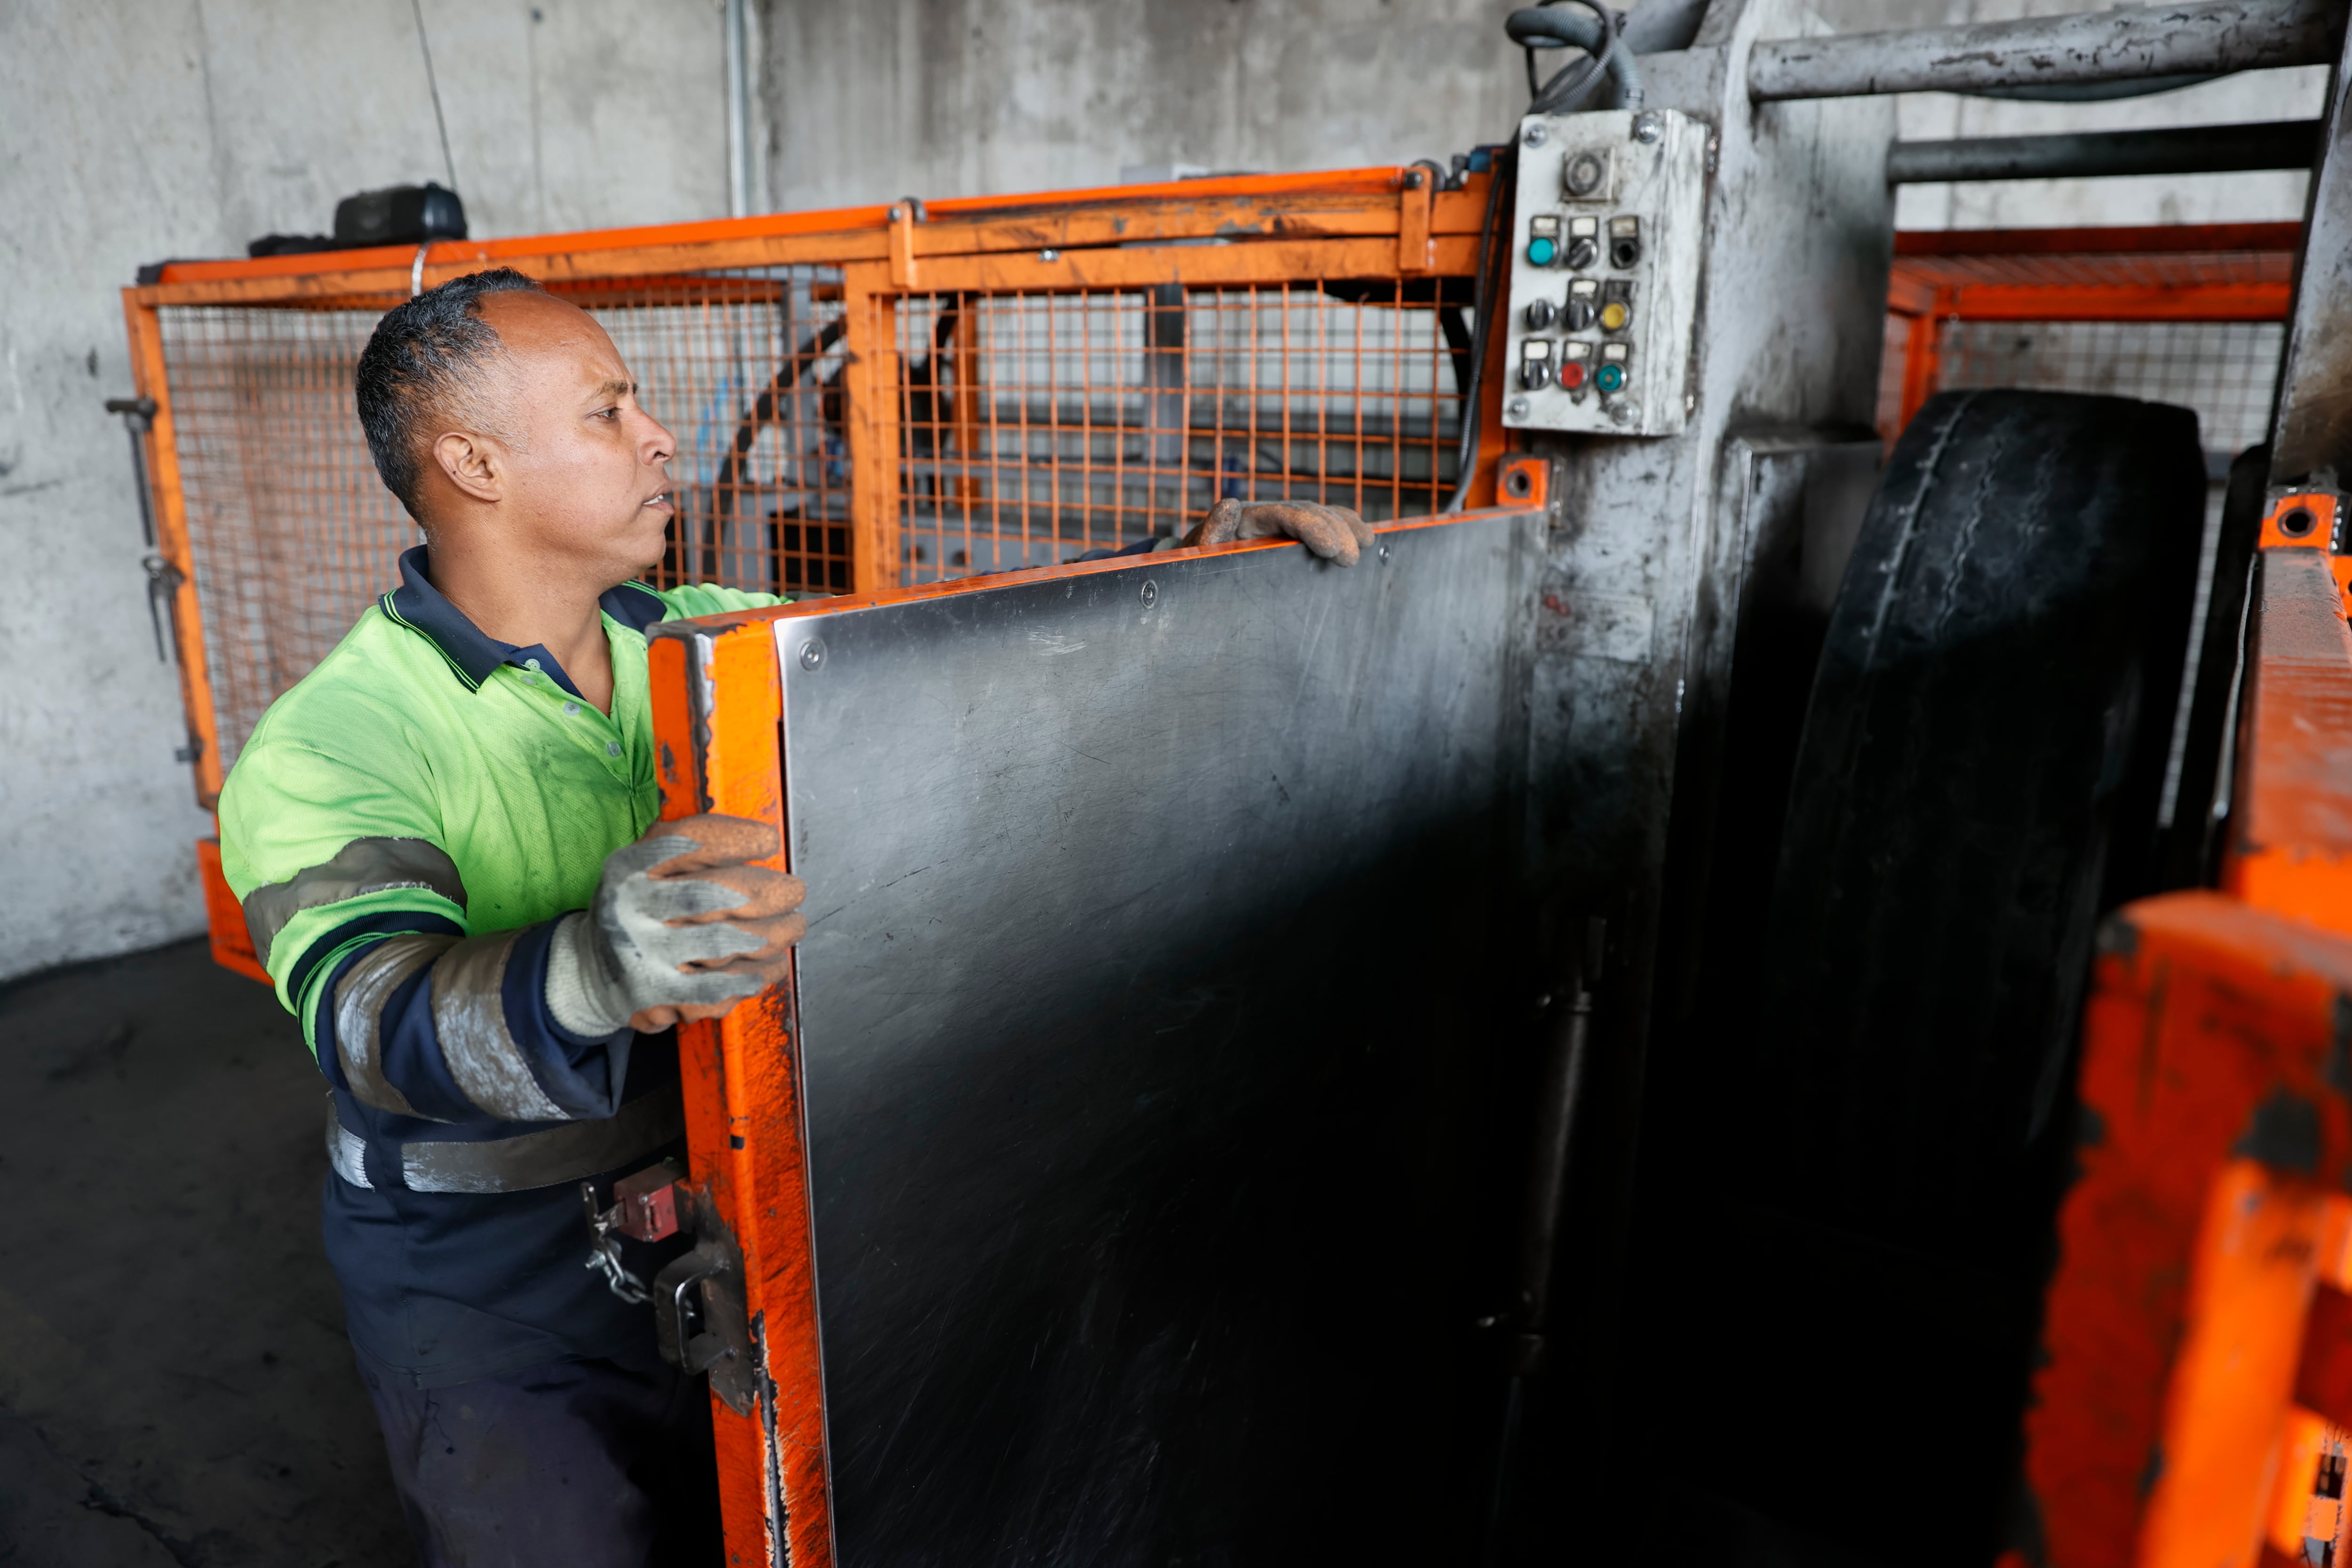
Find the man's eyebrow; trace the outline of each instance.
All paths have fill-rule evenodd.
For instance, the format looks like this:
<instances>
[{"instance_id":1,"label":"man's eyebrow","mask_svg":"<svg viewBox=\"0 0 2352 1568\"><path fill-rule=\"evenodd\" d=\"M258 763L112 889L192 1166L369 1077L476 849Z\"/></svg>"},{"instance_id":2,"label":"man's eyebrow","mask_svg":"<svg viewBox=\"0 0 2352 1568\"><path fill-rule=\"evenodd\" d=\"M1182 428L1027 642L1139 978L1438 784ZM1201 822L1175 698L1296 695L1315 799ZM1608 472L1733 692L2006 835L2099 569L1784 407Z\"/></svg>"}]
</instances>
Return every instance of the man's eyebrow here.
<instances>
[{"instance_id":1,"label":"man's eyebrow","mask_svg":"<svg viewBox=\"0 0 2352 1568\"><path fill-rule=\"evenodd\" d=\"M638 389L635 383L618 379L608 379L601 384L594 394L599 397L633 395Z\"/></svg>"}]
</instances>

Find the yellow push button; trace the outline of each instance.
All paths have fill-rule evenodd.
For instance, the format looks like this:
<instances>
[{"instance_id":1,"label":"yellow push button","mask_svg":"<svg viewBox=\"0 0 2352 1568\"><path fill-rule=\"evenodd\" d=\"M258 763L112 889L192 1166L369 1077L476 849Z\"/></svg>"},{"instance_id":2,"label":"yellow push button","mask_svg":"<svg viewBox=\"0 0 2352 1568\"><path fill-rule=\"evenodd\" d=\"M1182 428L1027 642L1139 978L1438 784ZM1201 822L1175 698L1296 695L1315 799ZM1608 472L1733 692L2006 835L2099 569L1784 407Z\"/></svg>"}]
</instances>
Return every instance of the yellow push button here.
<instances>
[{"instance_id":1,"label":"yellow push button","mask_svg":"<svg viewBox=\"0 0 2352 1568\"><path fill-rule=\"evenodd\" d=\"M1600 324L1604 331L1614 331L1621 330L1629 322L1631 314L1629 306L1622 301L1612 300L1603 304L1599 314Z\"/></svg>"}]
</instances>

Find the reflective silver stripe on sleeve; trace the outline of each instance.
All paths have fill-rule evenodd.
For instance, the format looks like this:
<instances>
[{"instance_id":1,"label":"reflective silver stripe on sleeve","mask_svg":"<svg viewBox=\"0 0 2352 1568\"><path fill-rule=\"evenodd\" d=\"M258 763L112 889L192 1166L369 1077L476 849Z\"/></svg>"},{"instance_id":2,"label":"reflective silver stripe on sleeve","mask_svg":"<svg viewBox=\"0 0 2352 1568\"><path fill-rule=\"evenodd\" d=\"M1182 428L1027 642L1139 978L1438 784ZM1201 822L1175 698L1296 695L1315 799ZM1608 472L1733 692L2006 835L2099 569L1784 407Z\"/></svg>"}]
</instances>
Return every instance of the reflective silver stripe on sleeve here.
<instances>
[{"instance_id":1,"label":"reflective silver stripe on sleeve","mask_svg":"<svg viewBox=\"0 0 2352 1568\"><path fill-rule=\"evenodd\" d=\"M501 987L510 951L520 932L508 931L457 942L435 962L431 978L433 1019L443 1058L460 1091L480 1110L497 1119L513 1121L562 1121L571 1119L541 1088L507 1026Z\"/></svg>"},{"instance_id":2,"label":"reflective silver stripe on sleeve","mask_svg":"<svg viewBox=\"0 0 2352 1568\"><path fill-rule=\"evenodd\" d=\"M428 839L365 837L350 842L327 861L300 870L289 880L257 888L243 900L242 907L254 949L266 968L275 938L298 912L388 889L413 888L432 891L464 909L467 896L452 858Z\"/></svg>"},{"instance_id":3,"label":"reflective silver stripe on sleeve","mask_svg":"<svg viewBox=\"0 0 2352 1568\"><path fill-rule=\"evenodd\" d=\"M343 974L334 996L336 1046L348 1088L356 1098L372 1108L410 1116L421 1116L401 1091L383 1076L382 1064L381 1014L396 988L458 941L447 935L404 935L391 937L366 951Z\"/></svg>"},{"instance_id":4,"label":"reflective silver stripe on sleeve","mask_svg":"<svg viewBox=\"0 0 2352 1568\"><path fill-rule=\"evenodd\" d=\"M327 1097L326 1150L332 1172L346 1182L362 1188L373 1187L364 1168L364 1141L340 1124L331 1092Z\"/></svg>"},{"instance_id":5,"label":"reflective silver stripe on sleeve","mask_svg":"<svg viewBox=\"0 0 2352 1568\"><path fill-rule=\"evenodd\" d=\"M497 1140L477 1142L418 1141L401 1145L405 1186L420 1192L478 1194L516 1192L573 1183L626 1164L681 1137L684 1131L681 1089L675 1082L626 1104L614 1116Z\"/></svg>"}]
</instances>

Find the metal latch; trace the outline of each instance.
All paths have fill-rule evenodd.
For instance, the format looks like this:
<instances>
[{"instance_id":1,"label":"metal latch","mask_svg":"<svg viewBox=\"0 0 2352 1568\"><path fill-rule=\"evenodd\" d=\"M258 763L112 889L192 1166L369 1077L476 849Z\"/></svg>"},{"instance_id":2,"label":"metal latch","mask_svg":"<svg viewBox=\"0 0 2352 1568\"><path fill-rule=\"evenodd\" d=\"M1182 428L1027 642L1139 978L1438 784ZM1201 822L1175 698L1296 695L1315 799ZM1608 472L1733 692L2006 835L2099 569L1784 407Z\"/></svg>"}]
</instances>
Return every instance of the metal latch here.
<instances>
[{"instance_id":1,"label":"metal latch","mask_svg":"<svg viewBox=\"0 0 2352 1568\"><path fill-rule=\"evenodd\" d=\"M657 1344L664 1359L685 1373L709 1372L714 1391L739 1415L751 1414L757 1373L751 1346L740 1249L704 1188L690 1186L681 1165L672 1158L614 1184L613 1206L600 1209L593 1183L583 1183L583 1196L594 1238L588 1266L604 1273L610 1288L625 1300L653 1304ZM620 1251L620 1237L650 1243L683 1233L695 1237L695 1246L666 1265L649 1287L626 1268Z\"/></svg>"},{"instance_id":2,"label":"metal latch","mask_svg":"<svg viewBox=\"0 0 2352 1568\"><path fill-rule=\"evenodd\" d=\"M654 1282L657 1342L664 1359L686 1373L709 1372L713 1391L738 1415L750 1415L753 1411L758 1371L751 1340L743 1265L740 1247L705 1189L678 1184L680 1223L698 1237L695 1247L666 1266Z\"/></svg>"}]
</instances>

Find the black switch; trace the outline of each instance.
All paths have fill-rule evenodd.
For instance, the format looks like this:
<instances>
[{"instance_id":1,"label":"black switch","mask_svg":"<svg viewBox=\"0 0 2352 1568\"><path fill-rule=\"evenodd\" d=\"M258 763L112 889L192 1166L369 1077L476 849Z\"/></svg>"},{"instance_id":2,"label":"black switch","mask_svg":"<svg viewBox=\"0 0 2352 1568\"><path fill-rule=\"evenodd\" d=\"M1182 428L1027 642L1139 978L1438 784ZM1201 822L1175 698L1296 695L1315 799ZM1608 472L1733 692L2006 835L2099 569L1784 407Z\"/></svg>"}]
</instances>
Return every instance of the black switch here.
<instances>
[{"instance_id":1,"label":"black switch","mask_svg":"<svg viewBox=\"0 0 2352 1568\"><path fill-rule=\"evenodd\" d=\"M1530 302L1525 309L1524 316L1528 328L1532 331L1541 331L1549 328L1554 319L1555 310L1550 300L1539 298Z\"/></svg>"},{"instance_id":2,"label":"black switch","mask_svg":"<svg viewBox=\"0 0 2352 1568\"><path fill-rule=\"evenodd\" d=\"M1583 269L1591 268L1598 258L1597 242L1591 237L1580 237L1570 240L1566 255L1568 267L1574 269Z\"/></svg>"},{"instance_id":3,"label":"black switch","mask_svg":"<svg viewBox=\"0 0 2352 1568\"><path fill-rule=\"evenodd\" d=\"M1592 326L1596 318L1596 307L1591 296L1573 295L1566 301L1565 326L1567 331L1573 332L1587 331Z\"/></svg>"}]
</instances>

